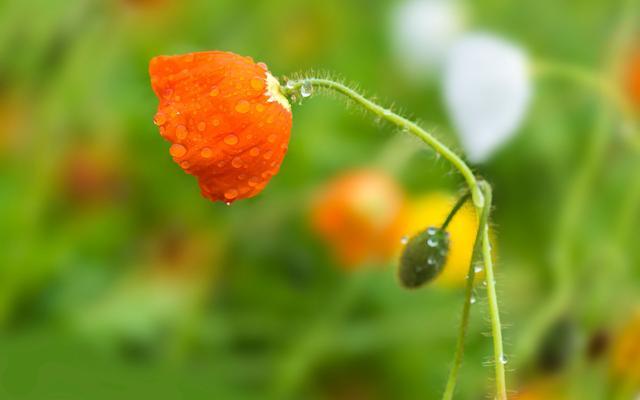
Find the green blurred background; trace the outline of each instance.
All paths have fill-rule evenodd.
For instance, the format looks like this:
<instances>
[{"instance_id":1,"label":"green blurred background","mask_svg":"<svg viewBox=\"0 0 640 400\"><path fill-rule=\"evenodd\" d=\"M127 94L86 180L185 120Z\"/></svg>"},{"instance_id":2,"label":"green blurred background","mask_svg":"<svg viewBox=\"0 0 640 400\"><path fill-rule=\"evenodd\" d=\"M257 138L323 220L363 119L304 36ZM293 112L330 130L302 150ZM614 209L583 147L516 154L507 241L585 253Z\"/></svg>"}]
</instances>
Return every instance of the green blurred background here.
<instances>
[{"instance_id":1,"label":"green blurred background","mask_svg":"<svg viewBox=\"0 0 640 400\"><path fill-rule=\"evenodd\" d=\"M436 399L441 394L452 358L462 302L462 290L435 288L407 291L397 285L394 263L348 272L336 264L326 244L310 228L311 195L332 178L354 168L377 167L394 177L410 197L436 191L458 192L463 183L444 162L412 140L398 140L392 127L374 123L332 98L315 96L294 108L292 140L281 170L262 194L229 207L203 199L195 182L173 163L152 119L158 103L149 86L148 61L156 55L215 49L228 50L266 62L274 75L281 77L312 70L333 72L422 122L446 143L459 147L444 106L437 73L418 80L406 72L393 46L394 11L403 1L333 0L302 1L174 0L7 0L0 2L0 399L202 399ZM573 399L609 399L619 390L607 358L618 328L640 303L637 188L640 178L640 162L634 116L620 116L599 94L564 79L540 79L534 80L535 96L517 136L477 171L495 185L494 227L498 251L498 287L507 349L509 387L515 391L551 374L571 389ZM477 0L464 3L468 30L489 31L520 44L533 60L554 60L596 71L606 66L619 20L638 10L610 0L538 1ZM457 398L480 399L491 397L492 349L483 290L478 287ZM542 330L549 339L537 341L528 338L547 299L565 289L568 301ZM557 278L553 259L560 254L570 266L568 275ZM594 360L583 354L600 341L605 352Z\"/></svg>"}]
</instances>

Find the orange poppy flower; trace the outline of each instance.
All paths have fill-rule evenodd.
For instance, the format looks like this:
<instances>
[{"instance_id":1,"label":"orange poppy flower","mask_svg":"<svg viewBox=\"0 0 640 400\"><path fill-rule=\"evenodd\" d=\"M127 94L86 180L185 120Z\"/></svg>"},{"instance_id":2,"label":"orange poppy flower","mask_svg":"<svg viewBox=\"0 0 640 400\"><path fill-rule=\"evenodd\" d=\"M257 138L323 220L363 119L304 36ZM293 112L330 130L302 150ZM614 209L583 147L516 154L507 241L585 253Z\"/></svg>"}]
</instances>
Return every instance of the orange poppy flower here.
<instances>
[{"instance_id":1,"label":"orange poppy flower","mask_svg":"<svg viewBox=\"0 0 640 400\"><path fill-rule=\"evenodd\" d=\"M272 177L277 173L287 150L292 122L290 104L281 93L278 81L269 73L264 63L256 63L250 58L227 52L211 51L173 56L159 56L152 59L149 68L152 87L159 100L158 111L153 121L159 127L161 135L172 144L169 151L174 160L186 172L196 177L203 195L213 201L223 201L229 203L239 199L252 197L260 193Z\"/></svg>"},{"instance_id":2,"label":"orange poppy flower","mask_svg":"<svg viewBox=\"0 0 640 400\"><path fill-rule=\"evenodd\" d=\"M339 262L347 269L355 269L364 262L375 260L387 260L392 256L401 237L401 217L404 205L404 194L393 179L380 172L372 170L359 170L342 175L328 185L318 198L312 211L312 225L322 238L330 244Z\"/></svg>"}]
</instances>

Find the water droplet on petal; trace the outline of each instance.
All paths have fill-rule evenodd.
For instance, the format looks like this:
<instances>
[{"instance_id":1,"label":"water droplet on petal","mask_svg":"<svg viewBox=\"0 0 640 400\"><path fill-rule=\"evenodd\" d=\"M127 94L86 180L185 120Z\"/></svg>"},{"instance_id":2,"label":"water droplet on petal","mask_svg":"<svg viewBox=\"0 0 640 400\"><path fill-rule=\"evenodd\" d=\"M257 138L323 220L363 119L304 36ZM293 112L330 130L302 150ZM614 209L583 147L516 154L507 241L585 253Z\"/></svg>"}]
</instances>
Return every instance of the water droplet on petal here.
<instances>
[{"instance_id":1,"label":"water droplet on petal","mask_svg":"<svg viewBox=\"0 0 640 400\"><path fill-rule=\"evenodd\" d=\"M252 88L256 90L261 91L264 89L265 85L265 81L262 79L255 77L256 78L252 78L250 82Z\"/></svg>"},{"instance_id":2,"label":"water droplet on petal","mask_svg":"<svg viewBox=\"0 0 640 400\"><path fill-rule=\"evenodd\" d=\"M253 157L255 157L259 155L260 151L258 147L253 147L249 152L249 154Z\"/></svg>"},{"instance_id":3,"label":"water droplet on petal","mask_svg":"<svg viewBox=\"0 0 640 400\"><path fill-rule=\"evenodd\" d=\"M204 122L200 122L199 124L198 122L197 129L202 132L203 131L204 131L206 127L206 123Z\"/></svg>"},{"instance_id":4,"label":"water droplet on petal","mask_svg":"<svg viewBox=\"0 0 640 400\"><path fill-rule=\"evenodd\" d=\"M238 195L238 193L236 189L230 189L226 191L225 190L224 197L229 200L235 199Z\"/></svg>"},{"instance_id":5,"label":"water droplet on petal","mask_svg":"<svg viewBox=\"0 0 640 400\"><path fill-rule=\"evenodd\" d=\"M437 233L438 229L434 227L430 227L427 229L427 233L430 235L435 235Z\"/></svg>"},{"instance_id":6,"label":"water droplet on petal","mask_svg":"<svg viewBox=\"0 0 640 400\"><path fill-rule=\"evenodd\" d=\"M229 135L228 135L224 138L224 142L229 145L234 145L238 143L238 138L236 135L232 134Z\"/></svg>"},{"instance_id":7,"label":"water droplet on petal","mask_svg":"<svg viewBox=\"0 0 640 400\"><path fill-rule=\"evenodd\" d=\"M256 106L255 107L257 112L263 112L265 108L263 104L256 104Z\"/></svg>"},{"instance_id":8,"label":"water droplet on petal","mask_svg":"<svg viewBox=\"0 0 640 400\"><path fill-rule=\"evenodd\" d=\"M252 187L256 187L259 182L259 178L255 176L252 176L248 181L248 185Z\"/></svg>"},{"instance_id":9,"label":"water droplet on petal","mask_svg":"<svg viewBox=\"0 0 640 400\"><path fill-rule=\"evenodd\" d=\"M234 168L240 168L243 164L242 159L239 157L234 157L231 163Z\"/></svg>"},{"instance_id":10,"label":"water droplet on petal","mask_svg":"<svg viewBox=\"0 0 640 400\"><path fill-rule=\"evenodd\" d=\"M235 111L242 114L247 113L250 109L250 103L246 100L239 100L235 107Z\"/></svg>"},{"instance_id":11,"label":"water droplet on petal","mask_svg":"<svg viewBox=\"0 0 640 400\"><path fill-rule=\"evenodd\" d=\"M293 89L295 85L294 81L292 80L288 80L286 83L285 87L288 89Z\"/></svg>"},{"instance_id":12,"label":"water droplet on petal","mask_svg":"<svg viewBox=\"0 0 640 400\"><path fill-rule=\"evenodd\" d=\"M212 125L215 126L219 126L220 124L220 120L216 118L215 117L212 121Z\"/></svg>"},{"instance_id":13,"label":"water droplet on petal","mask_svg":"<svg viewBox=\"0 0 640 400\"><path fill-rule=\"evenodd\" d=\"M272 151L267 151L263 156L264 159L267 160L268 160L272 157L273 153Z\"/></svg>"},{"instance_id":14,"label":"water droplet on petal","mask_svg":"<svg viewBox=\"0 0 640 400\"><path fill-rule=\"evenodd\" d=\"M200 153L203 158L210 158L213 156L213 152L210 148L206 147L202 149Z\"/></svg>"},{"instance_id":15,"label":"water droplet on petal","mask_svg":"<svg viewBox=\"0 0 640 400\"><path fill-rule=\"evenodd\" d=\"M172 144L170 148L170 154L174 157L181 157L185 155L187 151L185 147L183 145L179 144Z\"/></svg>"},{"instance_id":16,"label":"water droplet on petal","mask_svg":"<svg viewBox=\"0 0 640 400\"><path fill-rule=\"evenodd\" d=\"M437 247L439 243L438 239L434 237L429 237L431 238L427 239L427 245L430 247Z\"/></svg>"},{"instance_id":17,"label":"water droplet on petal","mask_svg":"<svg viewBox=\"0 0 640 400\"><path fill-rule=\"evenodd\" d=\"M400 239L401 244L406 245L409 241L409 237L405 235L406 236L402 236L401 241Z\"/></svg>"},{"instance_id":18,"label":"water droplet on petal","mask_svg":"<svg viewBox=\"0 0 640 400\"><path fill-rule=\"evenodd\" d=\"M165 124L167 120L165 114L161 112L158 112L154 117L153 121L155 125L160 126Z\"/></svg>"},{"instance_id":19,"label":"water droplet on petal","mask_svg":"<svg viewBox=\"0 0 640 400\"><path fill-rule=\"evenodd\" d=\"M210 91L209 94L211 97L215 97L219 95L219 88L217 86L213 86Z\"/></svg>"},{"instance_id":20,"label":"water droplet on petal","mask_svg":"<svg viewBox=\"0 0 640 400\"><path fill-rule=\"evenodd\" d=\"M268 136L268 139L267 139L269 143L274 143L276 140L277 136L274 134L272 134Z\"/></svg>"},{"instance_id":21,"label":"water droplet on petal","mask_svg":"<svg viewBox=\"0 0 640 400\"><path fill-rule=\"evenodd\" d=\"M502 354L499 359L500 363L504 365L508 363L508 361L507 357L503 354Z\"/></svg>"},{"instance_id":22,"label":"water droplet on petal","mask_svg":"<svg viewBox=\"0 0 640 400\"><path fill-rule=\"evenodd\" d=\"M183 125L178 125L176 128L176 138L180 140L181 140L185 139L188 135L188 131L186 127Z\"/></svg>"}]
</instances>

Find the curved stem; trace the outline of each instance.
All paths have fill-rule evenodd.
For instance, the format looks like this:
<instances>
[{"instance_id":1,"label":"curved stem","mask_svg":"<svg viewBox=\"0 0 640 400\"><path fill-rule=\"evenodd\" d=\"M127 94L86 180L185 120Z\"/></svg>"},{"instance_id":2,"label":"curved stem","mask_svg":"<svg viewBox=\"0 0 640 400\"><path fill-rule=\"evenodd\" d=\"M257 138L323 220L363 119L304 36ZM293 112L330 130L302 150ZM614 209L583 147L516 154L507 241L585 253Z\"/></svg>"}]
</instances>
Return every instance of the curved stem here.
<instances>
[{"instance_id":1,"label":"curved stem","mask_svg":"<svg viewBox=\"0 0 640 400\"><path fill-rule=\"evenodd\" d=\"M340 83L328 79L318 78L307 78L287 82L287 86L282 88L283 94L287 96L299 92L303 85L310 85L316 88L330 89L345 96L379 117L411 133L420 139L446 159L458 170L465 180L472 195L474 205L478 208L482 208L484 203L481 191L478 186L476 179L472 171L464 162L461 158L436 138L411 121L371 101L352 89Z\"/></svg>"},{"instance_id":2,"label":"curved stem","mask_svg":"<svg viewBox=\"0 0 640 400\"><path fill-rule=\"evenodd\" d=\"M487 224L491 199L485 196L485 205L479 218L479 222L471 261L468 272L465 288L465 298L453 362L442 398L444 400L451 400L454 394L458 373L461 366L464 352L464 344L467 332L475 279L475 269L474 262L482 253L482 244L484 228ZM450 213L443 225L443 229L452 218L456 210L460 208L469 195L461 197Z\"/></svg>"},{"instance_id":3,"label":"curved stem","mask_svg":"<svg viewBox=\"0 0 640 400\"><path fill-rule=\"evenodd\" d=\"M490 185L486 182L478 180L470 169L459 156L437 139L413 122L373 102L352 89L340 83L321 78L306 78L304 79L288 81L286 87L282 88L283 95L288 96L300 93L302 88L306 92L313 88L329 90L343 95L377 116L412 134L421 140L448 161L458 170L465 180L478 214L488 221L490 211L491 189ZM484 228L479 229L476 241L481 243L482 254L487 272L487 279L492 281L487 284L489 303L489 311L491 322L493 339L496 388L496 399L506 400L506 388L501 329L500 320L491 257L487 224L485 221ZM453 369L450 375L445 394L453 395L458 372L461 363L465 336L467 330L469 310L471 302L471 294L466 294L463 315ZM473 284L472 273L467 280L468 286ZM485 195L489 197L489 201L485 201Z\"/></svg>"}]
</instances>

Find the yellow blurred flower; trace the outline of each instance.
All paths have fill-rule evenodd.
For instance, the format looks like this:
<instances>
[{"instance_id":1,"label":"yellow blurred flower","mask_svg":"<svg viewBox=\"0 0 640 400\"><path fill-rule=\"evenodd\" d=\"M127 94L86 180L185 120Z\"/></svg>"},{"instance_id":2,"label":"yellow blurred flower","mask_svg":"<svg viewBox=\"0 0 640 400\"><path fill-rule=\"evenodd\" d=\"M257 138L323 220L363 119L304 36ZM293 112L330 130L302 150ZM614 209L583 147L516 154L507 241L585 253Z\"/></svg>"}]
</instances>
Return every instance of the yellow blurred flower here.
<instances>
[{"instance_id":1,"label":"yellow blurred flower","mask_svg":"<svg viewBox=\"0 0 640 400\"><path fill-rule=\"evenodd\" d=\"M612 373L615 377L635 386L640 385L640 309L634 315L622 328L614 341L611 356L611 363Z\"/></svg>"},{"instance_id":2,"label":"yellow blurred flower","mask_svg":"<svg viewBox=\"0 0 640 400\"><path fill-rule=\"evenodd\" d=\"M457 287L464 286L471 260L478 222L475 210L471 203L467 202L457 213L447 228L450 235L450 244L448 257L442 272L434 281L434 284L447 287ZM455 204L456 200L454 196L440 192L435 192L424 195L410 202L406 212L403 232L410 237L432 226L440 227Z\"/></svg>"}]
</instances>

